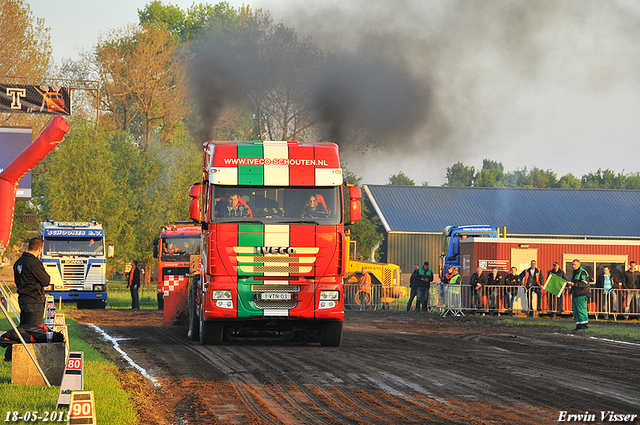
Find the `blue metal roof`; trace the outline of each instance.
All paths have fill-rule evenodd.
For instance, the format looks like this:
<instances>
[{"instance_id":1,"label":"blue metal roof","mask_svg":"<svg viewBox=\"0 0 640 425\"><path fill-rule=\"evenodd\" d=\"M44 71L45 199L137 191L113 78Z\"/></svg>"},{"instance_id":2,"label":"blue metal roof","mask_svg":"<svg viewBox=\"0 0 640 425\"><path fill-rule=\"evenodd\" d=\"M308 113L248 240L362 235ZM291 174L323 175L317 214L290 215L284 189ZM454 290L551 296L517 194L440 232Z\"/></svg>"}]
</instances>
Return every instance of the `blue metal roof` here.
<instances>
[{"instance_id":1,"label":"blue metal roof","mask_svg":"<svg viewBox=\"0 0 640 425\"><path fill-rule=\"evenodd\" d=\"M507 226L507 233L530 235L617 237L640 237L640 190L568 189L481 188L365 185L364 189L388 232L440 233L449 225L477 225Z\"/></svg>"}]
</instances>

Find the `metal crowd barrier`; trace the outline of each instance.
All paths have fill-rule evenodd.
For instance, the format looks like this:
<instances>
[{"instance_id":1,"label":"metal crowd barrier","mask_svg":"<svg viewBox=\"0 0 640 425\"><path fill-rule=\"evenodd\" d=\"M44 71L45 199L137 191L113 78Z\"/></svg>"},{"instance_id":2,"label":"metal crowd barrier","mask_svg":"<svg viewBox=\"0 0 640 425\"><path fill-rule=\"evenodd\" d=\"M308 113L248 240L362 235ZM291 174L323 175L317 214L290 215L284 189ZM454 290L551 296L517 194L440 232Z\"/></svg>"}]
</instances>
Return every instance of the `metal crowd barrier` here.
<instances>
[{"instance_id":1,"label":"metal crowd barrier","mask_svg":"<svg viewBox=\"0 0 640 425\"><path fill-rule=\"evenodd\" d=\"M488 314L511 315L523 314L551 316L572 314L572 299L570 289L565 289L559 297L545 291L540 287L525 288L521 286L511 286L499 285L482 287L479 291L475 291L469 284L455 285L431 283L429 293L429 311L443 315ZM640 319L640 290L613 289L605 293L604 289L591 287L591 295L587 304L589 315L597 319L616 319L620 316ZM408 286L403 297L389 297L389 288L384 288L380 285L373 285L367 290L356 284L344 284L345 310L368 310L387 309L406 310L410 292ZM412 301L412 310L415 310L416 300Z\"/></svg>"}]
</instances>

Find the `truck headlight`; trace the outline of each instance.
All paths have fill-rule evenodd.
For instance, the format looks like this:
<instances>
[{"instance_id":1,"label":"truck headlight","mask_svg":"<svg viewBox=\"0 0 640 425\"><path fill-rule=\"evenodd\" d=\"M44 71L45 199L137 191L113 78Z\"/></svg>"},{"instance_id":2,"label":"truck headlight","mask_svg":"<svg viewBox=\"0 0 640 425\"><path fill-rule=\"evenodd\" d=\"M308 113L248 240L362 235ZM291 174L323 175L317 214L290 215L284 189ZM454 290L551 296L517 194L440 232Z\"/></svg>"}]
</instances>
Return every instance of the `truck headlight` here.
<instances>
[{"instance_id":1,"label":"truck headlight","mask_svg":"<svg viewBox=\"0 0 640 425\"><path fill-rule=\"evenodd\" d=\"M230 290L215 290L217 291L212 291L212 299L215 300L232 300L232 295Z\"/></svg>"},{"instance_id":2,"label":"truck headlight","mask_svg":"<svg viewBox=\"0 0 640 425\"><path fill-rule=\"evenodd\" d=\"M233 308L233 301L229 300L217 300L216 302L216 306L222 308Z\"/></svg>"},{"instance_id":3,"label":"truck headlight","mask_svg":"<svg viewBox=\"0 0 640 425\"><path fill-rule=\"evenodd\" d=\"M320 300L318 305L318 309L324 309L333 308L337 306L339 299L339 291L333 290L329 290L325 291L320 291Z\"/></svg>"},{"instance_id":4,"label":"truck headlight","mask_svg":"<svg viewBox=\"0 0 640 425\"><path fill-rule=\"evenodd\" d=\"M339 299L339 291L332 290L330 291L321 291L320 296L320 300L323 301L338 301Z\"/></svg>"},{"instance_id":5,"label":"truck headlight","mask_svg":"<svg viewBox=\"0 0 640 425\"><path fill-rule=\"evenodd\" d=\"M93 285L93 290L96 291L105 291L105 286L107 285L98 284L97 285Z\"/></svg>"}]
</instances>

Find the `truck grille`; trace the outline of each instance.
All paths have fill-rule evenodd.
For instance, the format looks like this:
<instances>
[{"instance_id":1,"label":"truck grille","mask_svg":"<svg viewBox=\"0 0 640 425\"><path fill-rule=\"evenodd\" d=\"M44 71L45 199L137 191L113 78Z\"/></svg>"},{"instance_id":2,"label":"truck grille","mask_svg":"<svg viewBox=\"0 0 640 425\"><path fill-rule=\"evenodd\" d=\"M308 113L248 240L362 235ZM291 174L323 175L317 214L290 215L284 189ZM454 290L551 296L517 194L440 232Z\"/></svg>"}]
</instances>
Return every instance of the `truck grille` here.
<instances>
[{"instance_id":1,"label":"truck grille","mask_svg":"<svg viewBox=\"0 0 640 425\"><path fill-rule=\"evenodd\" d=\"M286 285L268 284L263 285L251 285L251 290L255 293L272 292L281 293L285 292L296 293L300 292L300 285Z\"/></svg>"},{"instance_id":2,"label":"truck grille","mask_svg":"<svg viewBox=\"0 0 640 425\"><path fill-rule=\"evenodd\" d=\"M255 304L257 308L264 309L290 309L294 308L297 304L297 300L279 300L275 301L271 300L254 300Z\"/></svg>"},{"instance_id":3,"label":"truck grille","mask_svg":"<svg viewBox=\"0 0 640 425\"><path fill-rule=\"evenodd\" d=\"M63 276L63 281L83 281L85 277L85 266L81 264L75 265L77 264L62 264Z\"/></svg>"}]
</instances>

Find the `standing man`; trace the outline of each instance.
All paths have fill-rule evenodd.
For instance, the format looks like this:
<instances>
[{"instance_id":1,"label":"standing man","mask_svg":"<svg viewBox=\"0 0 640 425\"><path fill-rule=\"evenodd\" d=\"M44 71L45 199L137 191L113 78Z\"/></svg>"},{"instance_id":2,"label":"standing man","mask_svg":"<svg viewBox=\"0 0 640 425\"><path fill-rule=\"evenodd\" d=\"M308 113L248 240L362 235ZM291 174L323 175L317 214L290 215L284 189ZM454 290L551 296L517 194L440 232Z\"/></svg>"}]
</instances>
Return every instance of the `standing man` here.
<instances>
[{"instance_id":1,"label":"standing man","mask_svg":"<svg viewBox=\"0 0 640 425\"><path fill-rule=\"evenodd\" d=\"M414 264L414 270L411 275L410 278L410 295L409 300L407 304L407 311L410 311L413 303L414 298L418 297L417 296L417 275L419 267L418 264Z\"/></svg>"},{"instance_id":2,"label":"standing man","mask_svg":"<svg viewBox=\"0 0 640 425\"><path fill-rule=\"evenodd\" d=\"M471 275L470 279L471 303L472 303L471 308L477 311L479 308L483 307L482 298L482 289L486 284L486 279L483 273L483 269L480 267L478 267L475 273Z\"/></svg>"},{"instance_id":3,"label":"standing man","mask_svg":"<svg viewBox=\"0 0 640 425\"><path fill-rule=\"evenodd\" d=\"M420 307L422 304L422 311L426 312L428 309L429 295L430 285L433 279L433 274L429 267L429 262L424 262L423 266L417 270L417 292L416 311L420 311Z\"/></svg>"},{"instance_id":4,"label":"standing man","mask_svg":"<svg viewBox=\"0 0 640 425\"><path fill-rule=\"evenodd\" d=\"M575 259L573 262L573 272L571 280L569 284L571 288L572 296L572 308L576 325L575 331L589 328L588 327L588 319L587 300L590 296L589 274L582 268L579 260Z\"/></svg>"},{"instance_id":5,"label":"standing man","mask_svg":"<svg viewBox=\"0 0 640 425\"><path fill-rule=\"evenodd\" d=\"M30 239L28 243L28 250L15 262L13 267L14 275L14 281L16 285L18 294L18 299L20 310L20 325L28 324L39 325L43 322L45 303L45 297L44 288L50 284L50 275L46 272L40 259L39 258L43 250L43 240L36 237Z\"/></svg>"},{"instance_id":6,"label":"standing man","mask_svg":"<svg viewBox=\"0 0 640 425\"><path fill-rule=\"evenodd\" d=\"M362 311L366 310L369 306L369 302L372 298L371 289L372 279L370 273L363 267L358 283L358 298L360 302L360 310Z\"/></svg>"},{"instance_id":7,"label":"standing man","mask_svg":"<svg viewBox=\"0 0 640 425\"><path fill-rule=\"evenodd\" d=\"M602 307L601 309L604 313L604 319L608 320L609 316L609 312L613 311L615 314L618 310L618 305L616 292L619 288L619 286L617 278L611 274L610 266L604 266L603 271L597 278L595 288L602 289Z\"/></svg>"},{"instance_id":8,"label":"standing man","mask_svg":"<svg viewBox=\"0 0 640 425\"><path fill-rule=\"evenodd\" d=\"M544 280L542 273L537 267L537 261L532 259L530 268L523 271L519 276L522 279L527 292L529 307L529 316L533 317L534 315L532 302L532 298L534 291L537 295L537 303L535 316L537 317L538 313L541 309L541 287Z\"/></svg>"},{"instance_id":9,"label":"standing man","mask_svg":"<svg viewBox=\"0 0 640 425\"><path fill-rule=\"evenodd\" d=\"M140 271L137 266L138 266L138 261L133 260L131 264L131 270L129 274L128 282L127 286L130 290L132 301L132 309L139 309L139 293L138 293L140 285Z\"/></svg>"},{"instance_id":10,"label":"standing man","mask_svg":"<svg viewBox=\"0 0 640 425\"><path fill-rule=\"evenodd\" d=\"M488 275L487 280L487 287L494 286L494 288L489 288L487 295L489 298L489 309L491 315L495 315L497 310L501 309L500 308L499 296L500 288L496 288L501 284L501 278L498 271L497 267L492 267L492 273Z\"/></svg>"},{"instance_id":11,"label":"standing man","mask_svg":"<svg viewBox=\"0 0 640 425\"><path fill-rule=\"evenodd\" d=\"M632 301L634 298L636 302L636 313L640 312L640 307L638 304L640 300L640 290L639 274L635 261L631 261L629 269L624 273L622 286L625 291L626 300L625 305L625 319L629 320L629 314Z\"/></svg>"},{"instance_id":12,"label":"standing man","mask_svg":"<svg viewBox=\"0 0 640 425\"><path fill-rule=\"evenodd\" d=\"M551 312L551 319L554 319L556 317L556 313L561 313L563 310L563 294L561 293L556 297L555 295L548 293L548 308ZM559 266L559 262L553 262L553 269L548 272L548 275L553 274L559 277L565 281L570 281L565 273Z\"/></svg>"},{"instance_id":13,"label":"standing man","mask_svg":"<svg viewBox=\"0 0 640 425\"><path fill-rule=\"evenodd\" d=\"M521 279L518 274L516 267L511 267L511 273L505 276L504 285L508 287L505 290L506 303L507 313L512 316L516 314L513 311L513 302L515 297L517 296L518 290L521 285Z\"/></svg>"}]
</instances>

